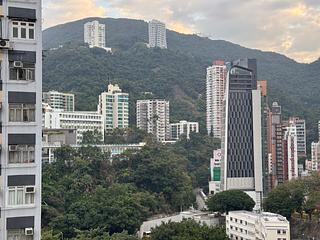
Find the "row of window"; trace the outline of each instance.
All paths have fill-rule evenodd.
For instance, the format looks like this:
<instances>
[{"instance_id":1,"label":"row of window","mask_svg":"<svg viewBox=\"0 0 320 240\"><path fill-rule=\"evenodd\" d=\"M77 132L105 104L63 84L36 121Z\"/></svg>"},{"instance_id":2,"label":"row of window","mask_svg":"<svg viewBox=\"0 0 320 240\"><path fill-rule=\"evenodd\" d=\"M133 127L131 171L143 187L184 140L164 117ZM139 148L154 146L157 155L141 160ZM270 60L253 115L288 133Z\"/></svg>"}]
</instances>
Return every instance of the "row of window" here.
<instances>
[{"instance_id":1,"label":"row of window","mask_svg":"<svg viewBox=\"0 0 320 240\"><path fill-rule=\"evenodd\" d=\"M10 36L13 40L17 39L18 40L35 40L35 24L34 22L18 21L15 20L10 23ZM0 28L1 38L2 36L2 27L0 27ZM0 26L2 26L1 19L0 21Z\"/></svg>"},{"instance_id":2,"label":"row of window","mask_svg":"<svg viewBox=\"0 0 320 240\"><path fill-rule=\"evenodd\" d=\"M35 187L33 186L14 186L12 187L8 187L8 206L17 206L30 205L34 205L35 201Z\"/></svg>"}]
</instances>

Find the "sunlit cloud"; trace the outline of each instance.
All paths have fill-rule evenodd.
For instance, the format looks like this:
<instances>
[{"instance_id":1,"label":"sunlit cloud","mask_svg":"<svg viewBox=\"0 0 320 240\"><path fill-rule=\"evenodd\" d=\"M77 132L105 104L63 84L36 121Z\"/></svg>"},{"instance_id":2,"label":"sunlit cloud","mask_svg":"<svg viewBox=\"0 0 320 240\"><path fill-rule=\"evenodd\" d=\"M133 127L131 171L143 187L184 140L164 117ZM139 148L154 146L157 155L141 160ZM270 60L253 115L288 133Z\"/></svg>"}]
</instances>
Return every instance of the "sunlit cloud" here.
<instances>
[{"instance_id":1,"label":"sunlit cloud","mask_svg":"<svg viewBox=\"0 0 320 240\"><path fill-rule=\"evenodd\" d=\"M91 16L97 16L101 17L106 15L106 8L97 5L95 0L44 0L44 28L67 22Z\"/></svg>"},{"instance_id":2,"label":"sunlit cloud","mask_svg":"<svg viewBox=\"0 0 320 240\"><path fill-rule=\"evenodd\" d=\"M45 0L44 8L45 26L52 26L56 24L91 16L112 16L146 20L157 19L166 23L168 28L183 33L200 33L215 39L224 39L247 47L273 51L281 53L301 62L312 62L320 57L320 0L249 0L245 1L229 0L161 0L157 1L143 0L59 0Z\"/></svg>"}]
</instances>

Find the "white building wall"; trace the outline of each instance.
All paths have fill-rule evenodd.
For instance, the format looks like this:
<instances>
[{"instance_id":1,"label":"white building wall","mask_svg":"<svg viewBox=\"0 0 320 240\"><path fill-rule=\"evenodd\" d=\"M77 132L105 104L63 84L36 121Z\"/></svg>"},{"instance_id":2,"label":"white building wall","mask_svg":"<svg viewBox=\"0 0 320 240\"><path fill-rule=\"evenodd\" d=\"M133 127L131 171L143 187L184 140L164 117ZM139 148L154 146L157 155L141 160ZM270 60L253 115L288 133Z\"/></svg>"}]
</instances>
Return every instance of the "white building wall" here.
<instances>
[{"instance_id":1,"label":"white building wall","mask_svg":"<svg viewBox=\"0 0 320 240\"><path fill-rule=\"evenodd\" d=\"M41 124L42 120L41 113L42 85L42 22L41 1L2 1L0 7L2 28L1 29L2 38L10 41L10 51L0 46L1 74L1 83L0 98L2 104L0 117L2 123L0 137L0 143L2 147L1 155L0 198L1 217L0 220L0 239L8 239L8 234L10 230L17 229L24 231L26 229L16 226L21 225L16 220L23 217L32 218L33 240L41 240L41 145L42 133ZM9 134L31 134L35 137L34 154L34 162L14 164L9 162ZM9 121L9 102L12 103L12 100L17 101L17 99L12 99L9 101L10 94L14 92L19 93L29 93L34 94L35 98L35 121ZM9 205L9 177L20 177L23 181L28 175L34 176L34 184L31 186L35 188L34 204L21 204ZM35 80L14 80L10 78L9 67L9 61L12 62L9 55L18 54L25 55L21 52L35 54ZM25 23L29 26L33 24L34 34L34 39L28 39L21 38L21 30L23 27L19 26L19 37L13 36L13 22ZM26 19L24 16L24 11L35 11L35 19ZM15 19L9 18L9 8L19 8L20 11L15 13ZM22 135L20 136L24 141L26 136ZM27 38L31 36L27 31ZM11 226L8 225L10 220ZM21 57L23 64L25 63Z\"/></svg>"},{"instance_id":2,"label":"white building wall","mask_svg":"<svg viewBox=\"0 0 320 240\"><path fill-rule=\"evenodd\" d=\"M282 239L290 240L290 224L288 220L284 217L280 215L272 213L267 212L263 212L259 214L253 212L245 211L230 211L226 217L226 233L228 237L232 240L248 239L251 240L275 240Z\"/></svg>"},{"instance_id":3,"label":"white building wall","mask_svg":"<svg viewBox=\"0 0 320 240\"><path fill-rule=\"evenodd\" d=\"M153 48L156 47L162 48L165 49L167 48L166 29L166 25L163 23L157 20L151 20L149 23L148 27L149 31L149 47Z\"/></svg>"},{"instance_id":4,"label":"white building wall","mask_svg":"<svg viewBox=\"0 0 320 240\"><path fill-rule=\"evenodd\" d=\"M297 130L296 126L294 122L289 122L290 126L287 129L284 135L284 137L287 143L287 148L286 150L288 158L288 180L299 177L298 176L298 153L297 148L298 150L297 137Z\"/></svg>"},{"instance_id":5,"label":"white building wall","mask_svg":"<svg viewBox=\"0 0 320 240\"><path fill-rule=\"evenodd\" d=\"M82 141L82 136L84 132L89 131L94 131L96 130L101 133L103 141L104 133L104 128L103 119L102 115L96 112L87 112L81 111L69 112L54 110L53 111L45 113L45 128L54 129L77 129L77 142L79 145Z\"/></svg>"},{"instance_id":6,"label":"white building wall","mask_svg":"<svg viewBox=\"0 0 320 240\"><path fill-rule=\"evenodd\" d=\"M226 82L227 70L226 66L223 61L215 61L212 66L208 67L207 69L206 92L206 122L208 135L212 133L215 138L221 138L222 130L222 122L223 104L225 89Z\"/></svg>"},{"instance_id":7,"label":"white building wall","mask_svg":"<svg viewBox=\"0 0 320 240\"><path fill-rule=\"evenodd\" d=\"M105 48L106 46L106 36L105 24L101 24L97 21L93 21L84 24L84 42L89 44L89 47L94 47Z\"/></svg>"}]
</instances>

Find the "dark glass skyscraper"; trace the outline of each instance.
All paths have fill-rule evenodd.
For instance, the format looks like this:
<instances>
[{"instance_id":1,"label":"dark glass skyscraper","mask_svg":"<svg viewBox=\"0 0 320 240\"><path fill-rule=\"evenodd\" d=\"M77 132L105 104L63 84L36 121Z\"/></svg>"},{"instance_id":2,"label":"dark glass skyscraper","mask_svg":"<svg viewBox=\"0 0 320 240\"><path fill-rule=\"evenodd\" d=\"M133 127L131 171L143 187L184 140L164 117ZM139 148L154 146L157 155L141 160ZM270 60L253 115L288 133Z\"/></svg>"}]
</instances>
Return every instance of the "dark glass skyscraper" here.
<instances>
[{"instance_id":1,"label":"dark glass skyscraper","mask_svg":"<svg viewBox=\"0 0 320 240\"><path fill-rule=\"evenodd\" d=\"M257 75L256 60L252 59L246 59L244 60L238 60L234 62L228 74L224 108L224 124L223 129L224 135L222 139L223 159L222 167L223 177L222 182L224 190L235 189L239 189L244 191L250 195L256 202L256 210L260 209L262 194L262 158L261 135L261 91L257 89Z\"/></svg>"}]
</instances>

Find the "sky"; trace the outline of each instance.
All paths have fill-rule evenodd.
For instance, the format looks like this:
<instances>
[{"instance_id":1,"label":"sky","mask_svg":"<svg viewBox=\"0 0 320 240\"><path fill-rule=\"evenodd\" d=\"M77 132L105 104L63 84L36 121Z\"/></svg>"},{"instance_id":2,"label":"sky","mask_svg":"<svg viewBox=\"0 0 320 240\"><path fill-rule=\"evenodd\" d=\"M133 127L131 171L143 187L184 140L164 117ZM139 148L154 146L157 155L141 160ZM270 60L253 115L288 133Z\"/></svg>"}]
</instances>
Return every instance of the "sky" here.
<instances>
[{"instance_id":1,"label":"sky","mask_svg":"<svg viewBox=\"0 0 320 240\"><path fill-rule=\"evenodd\" d=\"M299 62L310 63L320 58L320 0L43 0L44 17L44 27L47 28L59 24L88 17L106 17L142 19L148 21L152 19L157 19L166 23L169 29L188 34L194 33L214 39L223 39L246 47L281 53Z\"/></svg>"}]
</instances>

